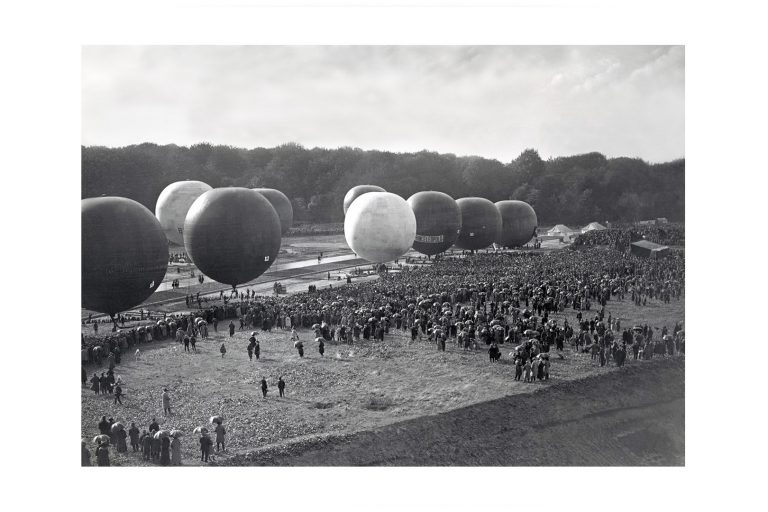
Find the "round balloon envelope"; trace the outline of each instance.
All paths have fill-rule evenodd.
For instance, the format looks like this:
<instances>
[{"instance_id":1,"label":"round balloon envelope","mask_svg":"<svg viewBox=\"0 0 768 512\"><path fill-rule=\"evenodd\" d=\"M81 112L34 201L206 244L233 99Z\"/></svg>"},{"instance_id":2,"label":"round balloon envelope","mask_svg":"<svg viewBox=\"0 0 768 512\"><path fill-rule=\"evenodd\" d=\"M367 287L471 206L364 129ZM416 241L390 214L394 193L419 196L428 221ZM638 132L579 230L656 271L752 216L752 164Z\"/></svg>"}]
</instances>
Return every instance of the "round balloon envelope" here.
<instances>
[{"instance_id":1,"label":"round balloon envelope","mask_svg":"<svg viewBox=\"0 0 768 512\"><path fill-rule=\"evenodd\" d=\"M349 207L355 199L364 194L371 192L385 192L385 190L381 187L373 185L360 185L352 188L348 191L344 198L343 203L343 211L346 216Z\"/></svg>"},{"instance_id":2,"label":"round balloon envelope","mask_svg":"<svg viewBox=\"0 0 768 512\"><path fill-rule=\"evenodd\" d=\"M136 201L120 197L100 197L81 200L81 291L82 295L81 304L83 308L113 315L138 305L148 298L160 285L166 273L168 262L168 242L160 224L151 211Z\"/></svg>"},{"instance_id":3,"label":"round balloon envelope","mask_svg":"<svg viewBox=\"0 0 768 512\"><path fill-rule=\"evenodd\" d=\"M360 257L375 263L381 263L393 260L405 254L412 246L416 232L416 218L409 204L398 195L386 192L370 192L359 197L351 204L346 216L344 226L345 237L348 244Z\"/></svg>"},{"instance_id":4,"label":"round balloon envelope","mask_svg":"<svg viewBox=\"0 0 768 512\"><path fill-rule=\"evenodd\" d=\"M460 232L456 242L457 247L467 250L478 250L490 246L495 240L501 227L501 216L494 203L484 198L474 197L467 197L456 201L461 213L462 224Z\"/></svg>"},{"instance_id":5,"label":"round balloon envelope","mask_svg":"<svg viewBox=\"0 0 768 512\"><path fill-rule=\"evenodd\" d=\"M278 214L267 199L255 190L235 187L212 189L201 195L190 207L184 225L184 238L186 251L194 263L205 275L218 282L234 286L245 283L258 277L271 266L278 254L281 242L281 228Z\"/></svg>"},{"instance_id":6,"label":"round balloon envelope","mask_svg":"<svg viewBox=\"0 0 768 512\"><path fill-rule=\"evenodd\" d=\"M502 223L499 235L495 242L500 245L506 247L516 247L521 246L528 242L533 236L538 223L536 214L532 207L526 202L515 200L509 200L505 201L500 201L495 204L501 215Z\"/></svg>"},{"instance_id":7,"label":"round balloon envelope","mask_svg":"<svg viewBox=\"0 0 768 512\"><path fill-rule=\"evenodd\" d=\"M416 219L417 229L412 248L423 254L431 256L445 251L455 243L461 227L461 215L460 210L455 200L445 193L434 191L422 191L411 196L407 201L414 213Z\"/></svg>"},{"instance_id":8,"label":"round balloon envelope","mask_svg":"<svg viewBox=\"0 0 768 512\"><path fill-rule=\"evenodd\" d=\"M281 233L284 234L292 227L293 221L293 212L292 205L288 197L279 190L268 188L255 188L254 190L263 195L270 203L277 212L281 226Z\"/></svg>"},{"instance_id":9,"label":"round balloon envelope","mask_svg":"<svg viewBox=\"0 0 768 512\"><path fill-rule=\"evenodd\" d=\"M155 215L159 221L169 241L178 245L184 246L183 231L186 215L193 202L202 194L213 188L202 181L188 181L175 182L169 185L163 190L158 198L155 209Z\"/></svg>"}]
</instances>

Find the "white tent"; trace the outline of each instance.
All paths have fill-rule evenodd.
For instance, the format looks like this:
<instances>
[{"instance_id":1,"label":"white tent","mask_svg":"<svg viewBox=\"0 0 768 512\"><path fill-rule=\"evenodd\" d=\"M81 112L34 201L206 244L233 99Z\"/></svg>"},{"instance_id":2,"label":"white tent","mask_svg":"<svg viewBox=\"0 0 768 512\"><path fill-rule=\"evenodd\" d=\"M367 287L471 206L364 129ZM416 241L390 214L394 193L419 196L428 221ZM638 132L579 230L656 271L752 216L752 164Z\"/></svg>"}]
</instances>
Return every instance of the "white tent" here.
<instances>
[{"instance_id":1,"label":"white tent","mask_svg":"<svg viewBox=\"0 0 768 512\"><path fill-rule=\"evenodd\" d=\"M607 229L606 227L596 222L591 222L583 228L582 228L581 232L584 233L591 231L598 230L602 230Z\"/></svg>"},{"instance_id":2,"label":"white tent","mask_svg":"<svg viewBox=\"0 0 768 512\"><path fill-rule=\"evenodd\" d=\"M547 235L557 236L562 235L570 235L577 232L576 231L562 224L558 224L548 231L547 230Z\"/></svg>"}]
</instances>

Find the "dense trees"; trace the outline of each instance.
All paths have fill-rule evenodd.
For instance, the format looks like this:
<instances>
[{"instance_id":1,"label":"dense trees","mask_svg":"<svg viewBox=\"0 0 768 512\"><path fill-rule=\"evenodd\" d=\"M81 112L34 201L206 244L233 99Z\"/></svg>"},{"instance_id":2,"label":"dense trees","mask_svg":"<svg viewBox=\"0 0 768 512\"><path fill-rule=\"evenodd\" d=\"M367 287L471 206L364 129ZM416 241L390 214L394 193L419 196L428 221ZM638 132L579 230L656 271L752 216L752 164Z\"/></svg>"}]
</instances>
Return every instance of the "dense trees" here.
<instances>
[{"instance_id":1,"label":"dense trees","mask_svg":"<svg viewBox=\"0 0 768 512\"><path fill-rule=\"evenodd\" d=\"M214 187L235 186L276 188L291 198L296 220L311 220L315 222L338 222L343 219L342 200L348 188L361 184L375 184L406 198L420 190L437 190L455 197L479 196L494 201L516 199L530 203L536 211L541 225L560 223L582 224L596 220L628 221L667 216L672 221L684 221L684 160L652 164L633 158L606 158L603 154L593 153L542 160L535 149L526 149L513 161L505 164L496 160L472 156L467 157L423 151L416 153L395 153L346 147L332 150L320 148L307 149L293 142L273 148L246 149L202 143L187 147L146 143L120 148L82 147L82 197L96 197L102 194L129 197L154 210L155 202L162 189L171 182L187 179L204 181Z\"/></svg>"}]
</instances>

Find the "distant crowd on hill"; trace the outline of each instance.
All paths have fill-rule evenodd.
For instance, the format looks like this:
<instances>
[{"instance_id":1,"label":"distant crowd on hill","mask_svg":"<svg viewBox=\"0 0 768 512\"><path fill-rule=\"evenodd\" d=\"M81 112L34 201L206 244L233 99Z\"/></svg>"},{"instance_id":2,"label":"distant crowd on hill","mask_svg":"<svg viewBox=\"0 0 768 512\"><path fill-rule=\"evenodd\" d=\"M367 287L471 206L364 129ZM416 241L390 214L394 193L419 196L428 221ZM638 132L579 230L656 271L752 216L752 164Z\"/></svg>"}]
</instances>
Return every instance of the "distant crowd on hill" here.
<instances>
[{"instance_id":1,"label":"distant crowd on hill","mask_svg":"<svg viewBox=\"0 0 768 512\"><path fill-rule=\"evenodd\" d=\"M591 231L578 235L571 247L575 249L588 246L610 246L622 251L627 250L632 242L644 239L661 245L676 246L685 246L685 230L683 224L664 224L660 225L634 226Z\"/></svg>"}]
</instances>

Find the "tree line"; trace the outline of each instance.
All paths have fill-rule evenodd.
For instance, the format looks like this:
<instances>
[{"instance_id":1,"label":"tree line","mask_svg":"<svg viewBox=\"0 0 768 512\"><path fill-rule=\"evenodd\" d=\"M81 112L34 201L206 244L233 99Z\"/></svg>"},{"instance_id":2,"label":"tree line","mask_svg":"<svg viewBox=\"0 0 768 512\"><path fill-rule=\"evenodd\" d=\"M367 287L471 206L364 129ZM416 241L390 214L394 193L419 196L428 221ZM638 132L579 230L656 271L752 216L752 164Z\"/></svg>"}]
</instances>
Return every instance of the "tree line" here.
<instances>
[{"instance_id":1,"label":"tree line","mask_svg":"<svg viewBox=\"0 0 768 512\"><path fill-rule=\"evenodd\" d=\"M526 201L535 209L540 225L559 223L579 225L594 221L632 221L661 217L684 222L684 159L652 164L637 158L608 158L597 152L543 160L535 149L527 149L508 164L494 159L432 152L400 153L344 147L336 149L308 148L292 143L275 147L249 149L202 143L188 147L145 143L118 148L96 146L82 147L81 192L83 198L113 195L134 199L153 211L160 192L170 183L186 179L203 181L215 188L230 186L275 188L286 194L293 203L295 220L318 222L339 222L343 220L342 201L349 188L362 184L378 185L405 198L421 190L438 190L456 198L478 196L495 201L513 199Z\"/></svg>"}]
</instances>

